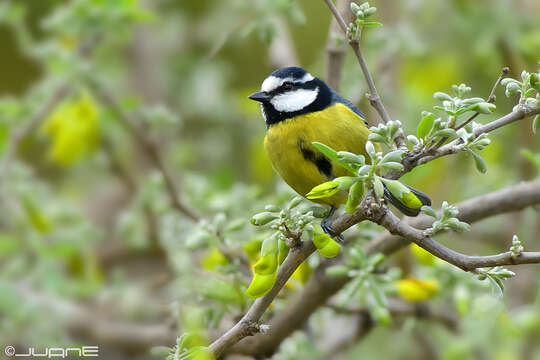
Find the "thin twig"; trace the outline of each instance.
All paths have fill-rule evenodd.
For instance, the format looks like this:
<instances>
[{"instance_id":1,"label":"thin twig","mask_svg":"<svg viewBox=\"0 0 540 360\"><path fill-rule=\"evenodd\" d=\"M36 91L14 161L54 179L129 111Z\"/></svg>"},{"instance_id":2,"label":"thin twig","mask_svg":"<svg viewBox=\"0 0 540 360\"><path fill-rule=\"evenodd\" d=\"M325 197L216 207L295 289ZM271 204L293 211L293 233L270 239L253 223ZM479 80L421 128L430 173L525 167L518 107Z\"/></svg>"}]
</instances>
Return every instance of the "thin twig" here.
<instances>
[{"instance_id":1,"label":"thin twig","mask_svg":"<svg viewBox=\"0 0 540 360\"><path fill-rule=\"evenodd\" d=\"M460 253L446 247L426 235L424 231L415 228L400 219L388 210L383 218L374 221L384 227L394 235L398 235L411 242L413 242L427 251L439 258L466 271L471 271L478 268L507 265L529 264L540 263L540 252L523 252L517 257L510 251L494 255L482 256L473 256Z\"/></svg>"},{"instance_id":2,"label":"thin twig","mask_svg":"<svg viewBox=\"0 0 540 360\"><path fill-rule=\"evenodd\" d=\"M339 91L345 57L345 42L339 36L340 26L335 16L331 21L328 34L326 49L326 54L325 77L326 81L334 90ZM337 10L343 14L347 13L350 2L350 0L337 0Z\"/></svg>"},{"instance_id":3,"label":"thin twig","mask_svg":"<svg viewBox=\"0 0 540 360\"><path fill-rule=\"evenodd\" d=\"M173 176L166 164L155 141L148 136L147 132L140 127L139 121L123 111L111 94L107 92L96 84L91 81L90 85L101 102L110 109L136 140L162 175L165 182L166 189L168 193L171 205L178 211L189 219L194 221L198 221L198 216L182 202Z\"/></svg>"},{"instance_id":4,"label":"thin twig","mask_svg":"<svg viewBox=\"0 0 540 360\"><path fill-rule=\"evenodd\" d=\"M109 161L110 168L118 177L123 183L131 196L134 196L137 191L138 184L135 178L121 162L114 150L112 142L106 137L102 139L102 147ZM151 245L162 254L166 254L159 241L159 230L157 219L149 204L145 203L143 206L143 210L146 221L147 236Z\"/></svg>"},{"instance_id":5,"label":"thin twig","mask_svg":"<svg viewBox=\"0 0 540 360\"><path fill-rule=\"evenodd\" d=\"M508 67L503 67L500 74L493 86L488 97L487 102L490 103L494 103L496 99L495 93L498 86L500 82L510 71ZM474 120L481 112L476 112L467 119L467 120L455 128L456 131L464 127ZM444 137L436 144L432 147L424 152L429 153L441 147L448 139L448 137Z\"/></svg>"},{"instance_id":6,"label":"thin twig","mask_svg":"<svg viewBox=\"0 0 540 360\"><path fill-rule=\"evenodd\" d=\"M452 332L456 331L458 327L458 320L455 314L440 310L436 310L432 308L425 303L412 303L406 302L396 299L390 298L388 301L387 307L391 315L398 317L398 316L405 317L416 317L420 319L432 320L440 323ZM338 313L351 314L367 311L369 314L369 309L365 307L354 308L337 306L332 304L324 305Z\"/></svg>"}]
</instances>

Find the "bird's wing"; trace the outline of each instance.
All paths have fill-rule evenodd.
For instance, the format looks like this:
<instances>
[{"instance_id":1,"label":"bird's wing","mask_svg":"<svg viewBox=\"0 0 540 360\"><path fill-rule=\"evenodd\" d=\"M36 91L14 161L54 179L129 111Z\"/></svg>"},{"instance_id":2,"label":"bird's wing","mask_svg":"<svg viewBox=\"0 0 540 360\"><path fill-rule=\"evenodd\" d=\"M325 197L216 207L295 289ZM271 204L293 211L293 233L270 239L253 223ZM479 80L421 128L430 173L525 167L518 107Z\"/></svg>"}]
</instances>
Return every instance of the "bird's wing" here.
<instances>
[{"instance_id":1,"label":"bird's wing","mask_svg":"<svg viewBox=\"0 0 540 360\"><path fill-rule=\"evenodd\" d=\"M332 90L332 103L341 103L345 105L352 111L361 117L366 125L368 125L368 123L366 119L366 117L353 103L339 95L338 93Z\"/></svg>"}]
</instances>

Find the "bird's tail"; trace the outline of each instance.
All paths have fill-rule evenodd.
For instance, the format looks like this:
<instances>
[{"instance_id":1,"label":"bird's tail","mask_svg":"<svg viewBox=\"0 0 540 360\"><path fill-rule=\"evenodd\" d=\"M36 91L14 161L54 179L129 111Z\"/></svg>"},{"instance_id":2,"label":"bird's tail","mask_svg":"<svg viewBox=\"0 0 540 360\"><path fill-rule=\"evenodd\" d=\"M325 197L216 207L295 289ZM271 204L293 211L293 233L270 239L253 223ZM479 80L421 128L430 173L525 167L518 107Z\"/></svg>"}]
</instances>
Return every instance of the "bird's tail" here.
<instances>
[{"instance_id":1,"label":"bird's tail","mask_svg":"<svg viewBox=\"0 0 540 360\"><path fill-rule=\"evenodd\" d=\"M405 215L414 217L418 215L420 212L421 207L425 205L430 206L432 202L430 198L424 193L409 186L404 184L410 191L409 193L404 195L401 200L395 197L388 189L385 184L384 191L384 195L385 199L389 202L401 212Z\"/></svg>"}]
</instances>

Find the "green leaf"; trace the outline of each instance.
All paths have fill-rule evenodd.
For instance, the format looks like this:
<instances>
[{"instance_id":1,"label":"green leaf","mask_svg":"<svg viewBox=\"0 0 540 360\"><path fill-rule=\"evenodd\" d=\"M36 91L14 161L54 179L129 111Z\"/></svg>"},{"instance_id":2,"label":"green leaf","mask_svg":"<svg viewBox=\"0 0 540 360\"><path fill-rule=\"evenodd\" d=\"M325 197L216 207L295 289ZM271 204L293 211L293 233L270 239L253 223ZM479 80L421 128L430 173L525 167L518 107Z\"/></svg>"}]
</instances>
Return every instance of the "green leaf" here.
<instances>
[{"instance_id":1,"label":"green leaf","mask_svg":"<svg viewBox=\"0 0 540 360\"><path fill-rule=\"evenodd\" d=\"M418 125L417 130L417 136L420 138L425 138L429 133L433 127L434 121L436 117L433 113L429 113L423 117Z\"/></svg>"},{"instance_id":2,"label":"green leaf","mask_svg":"<svg viewBox=\"0 0 540 360\"><path fill-rule=\"evenodd\" d=\"M540 127L540 113L538 116L537 114L533 120L532 125L532 130L535 135L537 131Z\"/></svg>"},{"instance_id":3,"label":"green leaf","mask_svg":"<svg viewBox=\"0 0 540 360\"><path fill-rule=\"evenodd\" d=\"M365 23L364 21L363 27L369 28L378 27L382 26L382 23L374 21L366 21Z\"/></svg>"},{"instance_id":4,"label":"green leaf","mask_svg":"<svg viewBox=\"0 0 540 360\"><path fill-rule=\"evenodd\" d=\"M338 160L338 156L336 151L330 147L322 143L318 142L312 142L313 146L332 161L336 161Z\"/></svg>"},{"instance_id":5,"label":"green leaf","mask_svg":"<svg viewBox=\"0 0 540 360\"><path fill-rule=\"evenodd\" d=\"M487 169L487 167L482 157L473 151L469 151L473 157L477 169L482 173L486 173Z\"/></svg>"},{"instance_id":6,"label":"green leaf","mask_svg":"<svg viewBox=\"0 0 540 360\"><path fill-rule=\"evenodd\" d=\"M347 276L347 274L349 270L347 266L343 265L335 265L326 269L326 275L334 278L343 277Z\"/></svg>"}]
</instances>

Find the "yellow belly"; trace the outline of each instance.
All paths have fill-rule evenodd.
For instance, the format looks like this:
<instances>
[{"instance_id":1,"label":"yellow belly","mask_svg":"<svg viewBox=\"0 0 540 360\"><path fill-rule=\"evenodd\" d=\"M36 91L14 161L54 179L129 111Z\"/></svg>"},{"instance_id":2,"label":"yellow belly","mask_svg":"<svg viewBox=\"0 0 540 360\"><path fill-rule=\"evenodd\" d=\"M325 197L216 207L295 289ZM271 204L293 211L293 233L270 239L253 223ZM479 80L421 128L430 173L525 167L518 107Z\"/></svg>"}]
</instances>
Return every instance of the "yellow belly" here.
<instances>
[{"instance_id":1,"label":"yellow belly","mask_svg":"<svg viewBox=\"0 0 540 360\"><path fill-rule=\"evenodd\" d=\"M332 164L332 174L328 176L319 170L315 163L306 159L301 150L299 144L308 149L318 156L324 156L312 146L312 142L321 142L338 151L347 151L365 156L365 143L370 132L364 123L362 118L352 111L345 105L337 103L321 111L301 115L275 124L270 127L265 138L265 149L274 168L289 186L303 197L315 186L339 176L352 175L339 165ZM317 200L317 202L335 206L342 204L346 201L346 194L339 193L332 197Z\"/></svg>"}]
</instances>

